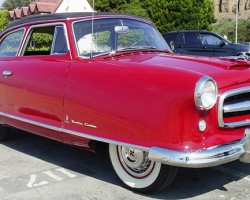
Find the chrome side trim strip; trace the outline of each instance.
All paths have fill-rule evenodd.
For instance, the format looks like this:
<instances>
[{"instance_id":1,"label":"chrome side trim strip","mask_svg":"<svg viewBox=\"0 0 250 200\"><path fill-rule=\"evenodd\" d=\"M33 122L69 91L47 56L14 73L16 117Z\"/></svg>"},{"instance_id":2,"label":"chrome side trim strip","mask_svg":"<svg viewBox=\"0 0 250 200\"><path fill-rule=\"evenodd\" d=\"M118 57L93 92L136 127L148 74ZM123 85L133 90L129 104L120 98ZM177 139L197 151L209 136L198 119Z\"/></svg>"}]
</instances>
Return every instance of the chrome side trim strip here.
<instances>
[{"instance_id":1,"label":"chrome side trim strip","mask_svg":"<svg viewBox=\"0 0 250 200\"><path fill-rule=\"evenodd\" d=\"M75 131L63 128L52 126L42 123L36 122L32 120L26 119L9 114L8 114L1 112L0 111L0 115L3 116L7 117L11 119L17 120L23 122L33 125L35 125L44 128L59 132L60 132L63 134L68 134L85 138L102 142L107 143L118 145L125 146L138 149L144 151L149 151L150 148L142 146L130 144L129 143L119 142L114 140L103 138L98 136L94 136L86 133L80 132Z\"/></svg>"},{"instance_id":2,"label":"chrome side trim strip","mask_svg":"<svg viewBox=\"0 0 250 200\"><path fill-rule=\"evenodd\" d=\"M184 152L167 149L156 147L151 148L135 145L104 138L97 136L90 135L85 133L79 132L57 127L48 125L19 117L13 115L0 112L0 115L16 120L20 121L41 127L60 132L65 134L69 134L77 136L107 143L135 148L140 150L149 152L149 159L153 161L158 162L169 165L177 166L181 167L198 168L216 166L222 164L239 159L243 162L250 163L250 129L245 129L245 136L238 142L223 145L212 148L199 150L194 152Z\"/></svg>"},{"instance_id":3,"label":"chrome side trim strip","mask_svg":"<svg viewBox=\"0 0 250 200\"><path fill-rule=\"evenodd\" d=\"M113 144L123 146L129 147L137 149L144 151L149 151L150 149L151 148L135 145L131 144L122 142L120 142L113 140L108 139L97 136L90 135L85 133L74 131L66 129L63 129L63 133L64 133L77 136L82 137L89 139L98 141L110 144Z\"/></svg>"},{"instance_id":4,"label":"chrome side trim strip","mask_svg":"<svg viewBox=\"0 0 250 200\"><path fill-rule=\"evenodd\" d=\"M36 122L32 120L26 119L19 117L9 114L1 112L0 111L0 115L6 117L10 118L11 119L17 120L23 122L33 125L39 126L40 127L49 129L55 131L62 132L62 128L57 127L48 125L42 123Z\"/></svg>"}]
</instances>

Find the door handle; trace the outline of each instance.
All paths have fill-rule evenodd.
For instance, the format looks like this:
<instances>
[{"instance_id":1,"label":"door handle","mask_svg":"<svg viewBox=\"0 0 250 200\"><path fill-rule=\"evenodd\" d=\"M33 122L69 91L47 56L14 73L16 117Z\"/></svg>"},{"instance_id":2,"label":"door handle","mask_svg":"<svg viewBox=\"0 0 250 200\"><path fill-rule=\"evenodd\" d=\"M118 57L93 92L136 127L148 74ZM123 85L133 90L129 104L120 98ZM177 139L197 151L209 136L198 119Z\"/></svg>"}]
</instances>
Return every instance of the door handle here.
<instances>
[{"instance_id":1,"label":"door handle","mask_svg":"<svg viewBox=\"0 0 250 200\"><path fill-rule=\"evenodd\" d=\"M4 77L11 76L13 73L10 71L3 71L3 75Z\"/></svg>"}]
</instances>

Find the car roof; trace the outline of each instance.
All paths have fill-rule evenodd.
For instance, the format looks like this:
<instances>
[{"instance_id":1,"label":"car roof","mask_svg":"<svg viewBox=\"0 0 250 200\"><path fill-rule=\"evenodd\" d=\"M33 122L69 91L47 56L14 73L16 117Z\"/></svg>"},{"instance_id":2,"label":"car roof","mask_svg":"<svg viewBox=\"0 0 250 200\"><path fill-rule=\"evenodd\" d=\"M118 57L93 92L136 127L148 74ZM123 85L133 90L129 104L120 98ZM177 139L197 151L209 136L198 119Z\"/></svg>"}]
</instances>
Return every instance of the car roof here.
<instances>
[{"instance_id":1,"label":"car roof","mask_svg":"<svg viewBox=\"0 0 250 200\"><path fill-rule=\"evenodd\" d=\"M21 19L18 19L13 21L9 24L5 30L10 28L24 24L29 23L40 21L57 20L64 20L74 18L81 18L95 16L129 16L138 18L148 22L148 23L152 23L151 22L144 18L135 16L133 15L117 13L105 12L76 12L72 13L61 13L45 14L41 14L28 16Z\"/></svg>"},{"instance_id":2,"label":"car roof","mask_svg":"<svg viewBox=\"0 0 250 200\"><path fill-rule=\"evenodd\" d=\"M186 32L201 32L208 33L212 33L212 32L204 30L180 30L178 31L174 31L166 32L165 34L173 33Z\"/></svg>"}]
</instances>

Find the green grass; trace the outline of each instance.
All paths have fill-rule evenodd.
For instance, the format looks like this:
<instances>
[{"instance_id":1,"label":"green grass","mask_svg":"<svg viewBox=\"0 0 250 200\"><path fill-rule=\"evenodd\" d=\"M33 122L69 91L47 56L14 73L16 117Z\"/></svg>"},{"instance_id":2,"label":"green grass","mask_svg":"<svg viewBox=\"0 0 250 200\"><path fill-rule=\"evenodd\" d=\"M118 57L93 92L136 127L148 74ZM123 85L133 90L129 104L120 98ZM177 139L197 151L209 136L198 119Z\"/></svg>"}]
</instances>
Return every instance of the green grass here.
<instances>
[{"instance_id":1,"label":"green grass","mask_svg":"<svg viewBox=\"0 0 250 200\"><path fill-rule=\"evenodd\" d=\"M213 25L213 27L212 31L217 33L223 36L223 35L227 35L229 41L235 42L235 35L236 25L235 20L231 20L230 22L229 20L227 21L221 22ZM238 43L246 42L250 42L250 22L245 20L239 20L238 23Z\"/></svg>"}]
</instances>

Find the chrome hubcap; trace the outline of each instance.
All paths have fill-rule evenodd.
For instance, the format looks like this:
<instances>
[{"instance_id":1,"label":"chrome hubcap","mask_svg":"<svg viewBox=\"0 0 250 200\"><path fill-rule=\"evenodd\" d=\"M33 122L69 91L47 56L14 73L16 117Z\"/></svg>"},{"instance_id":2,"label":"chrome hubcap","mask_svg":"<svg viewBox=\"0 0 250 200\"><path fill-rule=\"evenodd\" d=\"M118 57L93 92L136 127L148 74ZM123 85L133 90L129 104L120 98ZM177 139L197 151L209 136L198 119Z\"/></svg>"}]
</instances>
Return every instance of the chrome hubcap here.
<instances>
[{"instance_id":1,"label":"chrome hubcap","mask_svg":"<svg viewBox=\"0 0 250 200\"><path fill-rule=\"evenodd\" d=\"M147 176L151 173L154 166L154 162L149 160L148 157L148 152L145 152L140 150L127 147L119 146L118 145L117 149L120 162L122 166L128 174L136 178L143 178Z\"/></svg>"}]
</instances>

